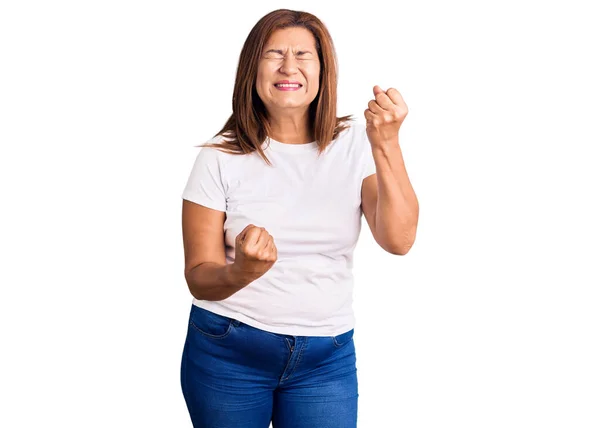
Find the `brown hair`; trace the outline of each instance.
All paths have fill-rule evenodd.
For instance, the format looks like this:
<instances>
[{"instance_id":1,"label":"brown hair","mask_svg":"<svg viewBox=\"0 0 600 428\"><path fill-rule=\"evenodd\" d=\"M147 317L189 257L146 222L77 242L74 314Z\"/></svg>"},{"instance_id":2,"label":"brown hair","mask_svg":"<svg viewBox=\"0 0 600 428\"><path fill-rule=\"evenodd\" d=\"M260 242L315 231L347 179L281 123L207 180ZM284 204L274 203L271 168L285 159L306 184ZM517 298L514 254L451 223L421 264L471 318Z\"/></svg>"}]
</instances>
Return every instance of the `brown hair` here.
<instances>
[{"instance_id":1,"label":"brown hair","mask_svg":"<svg viewBox=\"0 0 600 428\"><path fill-rule=\"evenodd\" d=\"M226 138L218 143L206 143L200 146L218 148L230 154L245 154L257 151L267 164L271 165L262 148L262 144L270 133L267 111L256 90L256 82L259 61L266 43L273 32L280 29L295 27L305 28L313 34L320 62L319 92L309 107L309 122L318 147L319 154L345 129L349 127L346 122L353 119L351 115L337 118L337 60L332 39L325 25L315 16L306 12L280 9L269 13L260 19L251 30L244 44L240 55L232 99L232 114L223 127L214 137L221 135Z\"/></svg>"}]
</instances>

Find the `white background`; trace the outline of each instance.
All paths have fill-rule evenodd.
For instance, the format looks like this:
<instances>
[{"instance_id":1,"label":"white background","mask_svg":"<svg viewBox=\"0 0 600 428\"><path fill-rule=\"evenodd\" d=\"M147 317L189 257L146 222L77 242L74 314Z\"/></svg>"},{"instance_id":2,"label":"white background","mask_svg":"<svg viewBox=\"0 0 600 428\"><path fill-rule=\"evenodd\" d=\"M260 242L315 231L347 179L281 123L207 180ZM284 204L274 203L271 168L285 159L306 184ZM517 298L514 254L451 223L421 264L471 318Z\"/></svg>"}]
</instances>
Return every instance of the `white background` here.
<instances>
[{"instance_id":1,"label":"white background","mask_svg":"<svg viewBox=\"0 0 600 428\"><path fill-rule=\"evenodd\" d=\"M10 1L0 5L0 182L2 187L0 295L2 427L191 427L179 382L179 367L191 301L184 278L181 227L181 195L199 145L217 132L231 113L231 97L239 53L250 29L266 13L282 7L309 11L323 20L334 38L340 69L338 115L354 114L361 122L374 85L398 88L410 109L399 134L407 168L421 205L417 241L407 256L388 255L375 244L365 224L356 252L355 331L359 377L359 426L393 428L600 427L600 373L599 174L597 149L600 142L599 25L589 2L529 1L370 1L354 4L319 1L206 2L194 1Z\"/></svg>"}]
</instances>

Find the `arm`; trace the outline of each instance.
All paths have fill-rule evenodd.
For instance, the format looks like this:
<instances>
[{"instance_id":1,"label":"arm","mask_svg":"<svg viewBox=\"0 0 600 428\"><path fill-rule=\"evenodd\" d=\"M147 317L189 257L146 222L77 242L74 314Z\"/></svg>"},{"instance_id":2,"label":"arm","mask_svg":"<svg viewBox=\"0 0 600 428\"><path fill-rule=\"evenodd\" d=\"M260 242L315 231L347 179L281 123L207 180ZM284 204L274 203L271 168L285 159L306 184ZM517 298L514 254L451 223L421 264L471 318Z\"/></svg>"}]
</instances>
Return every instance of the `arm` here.
<instances>
[{"instance_id":1,"label":"arm","mask_svg":"<svg viewBox=\"0 0 600 428\"><path fill-rule=\"evenodd\" d=\"M235 265L226 263L223 229L225 217L224 212L208 208L184 199L182 210L182 222L185 263L184 275L190 292L196 299L213 301L224 300L246 286L254 279L239 271Z\"/></svg>"},{"instance_id":2,"label":"arm","mask_svg":"<svg viewBox=\"0 0 600 428\"><path fill-rule=\"evenodd\" d=\"M385 250L393 254L406 255L415 241L419 210L418 200L410 182L405 166L401 150L397 138L389 141L385 144L372 149L373 157L375 162L377 173L364 178L362 186L362 209L370 229L377 243Z\"/></svg>"},{"instance_id":3,"label":"arm","mask_svg":"<svg viewBox=\"0 0 600 428\"><path fill-rule=\"evenodd\" d=\"M379 86L373 88L375 99L369 102L369 108L364 112L367 123L366 129L371 151L367 156L372 154L376 173L363 179L361 199L363 212L376 241L381 247L392 254L406 255L415 241L419 212L418 200L408 177L399 143L399 128L408 112L407 107L399 92L392 87L385 93Z\"/></svg>"}]
</instances>

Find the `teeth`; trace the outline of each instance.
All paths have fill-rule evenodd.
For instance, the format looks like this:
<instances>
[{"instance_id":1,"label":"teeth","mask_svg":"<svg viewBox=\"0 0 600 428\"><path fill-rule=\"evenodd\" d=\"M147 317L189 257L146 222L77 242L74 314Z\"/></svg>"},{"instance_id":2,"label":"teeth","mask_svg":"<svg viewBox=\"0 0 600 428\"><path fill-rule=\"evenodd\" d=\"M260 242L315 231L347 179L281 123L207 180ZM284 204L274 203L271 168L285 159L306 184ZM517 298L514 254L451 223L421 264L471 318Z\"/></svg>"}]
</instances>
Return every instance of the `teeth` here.
<instances>
[{"instance_id":1,"label":"teeth","mask_svg":"<svg viewBox=\"0 0 600 428\"><path fill-rule=\"evenodd\" d=\"M301 86L298 84L277 84L274 86L281 87L292 87L297 88Z\"/></svg>"}]
</instances>

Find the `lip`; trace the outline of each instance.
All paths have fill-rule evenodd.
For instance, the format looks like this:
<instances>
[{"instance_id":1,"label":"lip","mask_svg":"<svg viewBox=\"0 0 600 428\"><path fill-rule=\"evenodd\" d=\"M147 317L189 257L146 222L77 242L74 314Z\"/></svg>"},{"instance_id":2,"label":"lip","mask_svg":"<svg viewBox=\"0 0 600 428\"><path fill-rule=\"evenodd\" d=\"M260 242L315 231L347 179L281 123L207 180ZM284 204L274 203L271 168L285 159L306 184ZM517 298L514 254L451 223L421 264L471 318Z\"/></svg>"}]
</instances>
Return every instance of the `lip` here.
<instances>
[{"instance_id":1,"label":"lip","mask_svg":"<svg viewBox=\"0 0 600 428\"><path fill-rule=\"evenodd\" d=\"M297 81L281 80L282 81L278 81L274 84L299 84L301 87L302 85L301 83Z\"/></svg>"},{"instance_id":2,"label":"lip","mask_svg":"<svg viewBox=\"0 0 600 428\"><path fill-rule=\"evenodd\" d=\"M278 90L281 91L298 91L303 86L300 82L294 81L293 81L284 80L276 82L273 86ZM288 88L280 88L276 86L278 84L297 84L300 86L296 88L286 87Z\"/></svg>"}]
</instances>

